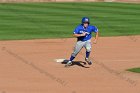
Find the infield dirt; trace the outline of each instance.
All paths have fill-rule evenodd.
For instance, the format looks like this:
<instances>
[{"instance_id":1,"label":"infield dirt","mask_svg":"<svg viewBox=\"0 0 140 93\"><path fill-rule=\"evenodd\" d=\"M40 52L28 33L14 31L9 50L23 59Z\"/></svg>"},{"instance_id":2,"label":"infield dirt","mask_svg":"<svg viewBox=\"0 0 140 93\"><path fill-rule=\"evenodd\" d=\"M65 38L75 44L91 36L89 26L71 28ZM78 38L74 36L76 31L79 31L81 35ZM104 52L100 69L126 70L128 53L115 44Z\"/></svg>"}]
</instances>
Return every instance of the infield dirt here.
<instances>
[{"instance_id":1,"label":"infield dirt","mask_svg":"<svg viewBox=\"0 0 140 93\"><path fill-rule=\"evenodd\" d=\"M131 72L125 71L126 69L140 66L140 36L121 36L119 37L101 37L96 45L94 43L92 48L91 59L94 61L92 66L86 65L79 61L84 61L85 51L84 49L80 52L75 60L76 61L72 67L66 68L64 66L65 64L58 63L53 60L55 59L64 58L68 59L72 51L76 41L77 40L73 38L59 39L52 39L30 40L8 41L0 41L0 93L140 93L140 74L133 73Z\"/></svg>"}]
</instances>

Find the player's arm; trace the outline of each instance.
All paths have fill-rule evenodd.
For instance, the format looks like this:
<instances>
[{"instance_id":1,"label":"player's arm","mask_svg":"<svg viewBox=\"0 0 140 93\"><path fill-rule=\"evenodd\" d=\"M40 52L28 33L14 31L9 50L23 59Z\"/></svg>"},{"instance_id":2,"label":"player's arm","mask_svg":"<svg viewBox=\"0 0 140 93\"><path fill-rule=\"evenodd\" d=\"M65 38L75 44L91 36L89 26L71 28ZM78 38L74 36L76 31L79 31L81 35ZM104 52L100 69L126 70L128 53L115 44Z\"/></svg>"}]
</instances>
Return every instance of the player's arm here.
<instances>
[{"instance_id":1,"label":"player's arm","mask_svg":"<svg viewBox=\"0 0 140 93\"><path fill-rule=\"evenodd\" d=\"M82 33L84 34L73 34L74 37L81 37L86 35L86 33Z\"/></svg>"},{"instance_id":2,"label":"player's arm","mask_svg":"<svg viewBox=\"0 0 140 93\"><path fill-rule=\"evenodd\" d=\"M95 37L93 43L96 44L99 37L99 32L97 27L93 26L92 30L95 34Z\"/></svg>"},{"instance_id":3,"label":"player's arm","mask_svg":"<svg viewBox=\"0 0 140 93\"><path fill-rule=\"evenodd\" d=\"M94 43L96 44L99 36L99 32L95 32L95 36Z\"/></svg>"},{"instance_id":4,"label":"player's arm","mask_svg":"<svg viewBox=\"0 0 140 93\"><path fill-rule=\"evenodd\" d=\"M76 27L73 33L73 36L76 37L81 37L86 35L86 33L79 34L80 28L78 27Z\"/></svg>"},{"instance_id":5,"label":"player's arm","mask_svg":"<svg viewBox=\"0 0 140 93\"><path fill-rule=\"evenodd\" d=\"M98 40L99 34L99 32L95 32L95 39Z\"/></svg>"}]
</instances>

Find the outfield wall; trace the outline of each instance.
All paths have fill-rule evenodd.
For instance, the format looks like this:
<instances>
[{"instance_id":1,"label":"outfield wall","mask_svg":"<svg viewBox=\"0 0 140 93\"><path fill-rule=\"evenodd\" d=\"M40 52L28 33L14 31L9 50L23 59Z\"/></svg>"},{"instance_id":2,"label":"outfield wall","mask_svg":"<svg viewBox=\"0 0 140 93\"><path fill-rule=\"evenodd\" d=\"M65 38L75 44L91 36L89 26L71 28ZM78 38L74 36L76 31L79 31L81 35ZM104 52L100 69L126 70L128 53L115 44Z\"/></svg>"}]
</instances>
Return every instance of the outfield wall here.
<instances>
[{"instance_id":1,"label":"outfield wall","mask_svg":"<svg viewBox=\"0 0 140 93\"><path fill-rule=\"evenodd\" d=\"M129 2L136 3L140 3L140 0L0 0L0 2L4 2L2 3L7 2Z\"/></svg>"}]
</instances>

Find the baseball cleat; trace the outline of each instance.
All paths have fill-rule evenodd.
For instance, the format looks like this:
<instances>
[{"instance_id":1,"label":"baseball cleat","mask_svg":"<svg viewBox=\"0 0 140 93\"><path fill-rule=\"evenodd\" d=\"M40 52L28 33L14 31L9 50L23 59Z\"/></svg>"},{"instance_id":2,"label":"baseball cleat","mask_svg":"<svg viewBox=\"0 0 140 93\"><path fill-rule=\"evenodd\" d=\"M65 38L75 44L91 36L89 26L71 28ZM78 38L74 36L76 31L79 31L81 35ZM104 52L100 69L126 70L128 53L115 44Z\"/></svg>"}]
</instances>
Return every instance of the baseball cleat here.
<instances>
[{"instance_id":1,"label":"baseball cleat","mask_svg":"<svg viewBox=\"0 0 140 93\"><path fill-rule=\"evenodd\" d=\"M91 60L89 58L85 58L85 60L90 66L92 64Z\"/></svg>"},{"instance_id":2,"label":"baseball cleat","mask_svg":"<svg viewBox=\"0 0 140 93\"><path fill-rule=\"evenodd\" d=\"M68 61L66 65L64 66L67 67L68 67L72 65L72 61Z\"/></svg>"}]
</instances>

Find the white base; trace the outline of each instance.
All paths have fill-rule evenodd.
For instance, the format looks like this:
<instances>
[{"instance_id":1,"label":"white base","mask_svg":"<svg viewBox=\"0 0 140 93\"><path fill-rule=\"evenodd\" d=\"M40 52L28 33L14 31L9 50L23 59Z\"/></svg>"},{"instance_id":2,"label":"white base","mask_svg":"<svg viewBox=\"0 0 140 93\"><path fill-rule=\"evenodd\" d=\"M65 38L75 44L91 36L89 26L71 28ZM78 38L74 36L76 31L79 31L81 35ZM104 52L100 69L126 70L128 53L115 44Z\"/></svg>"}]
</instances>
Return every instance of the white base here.
<instances>
[{"instance_id":1,"label":"white base","mask_svg":"<svg viewBox=\"0 0 140 93\"><path fill-rule=\"evenodd\" d=\"M67 59L55 59L55 62L62 63L60 62L65 62L63 61Z\"/></svg>"}]
</instances>

